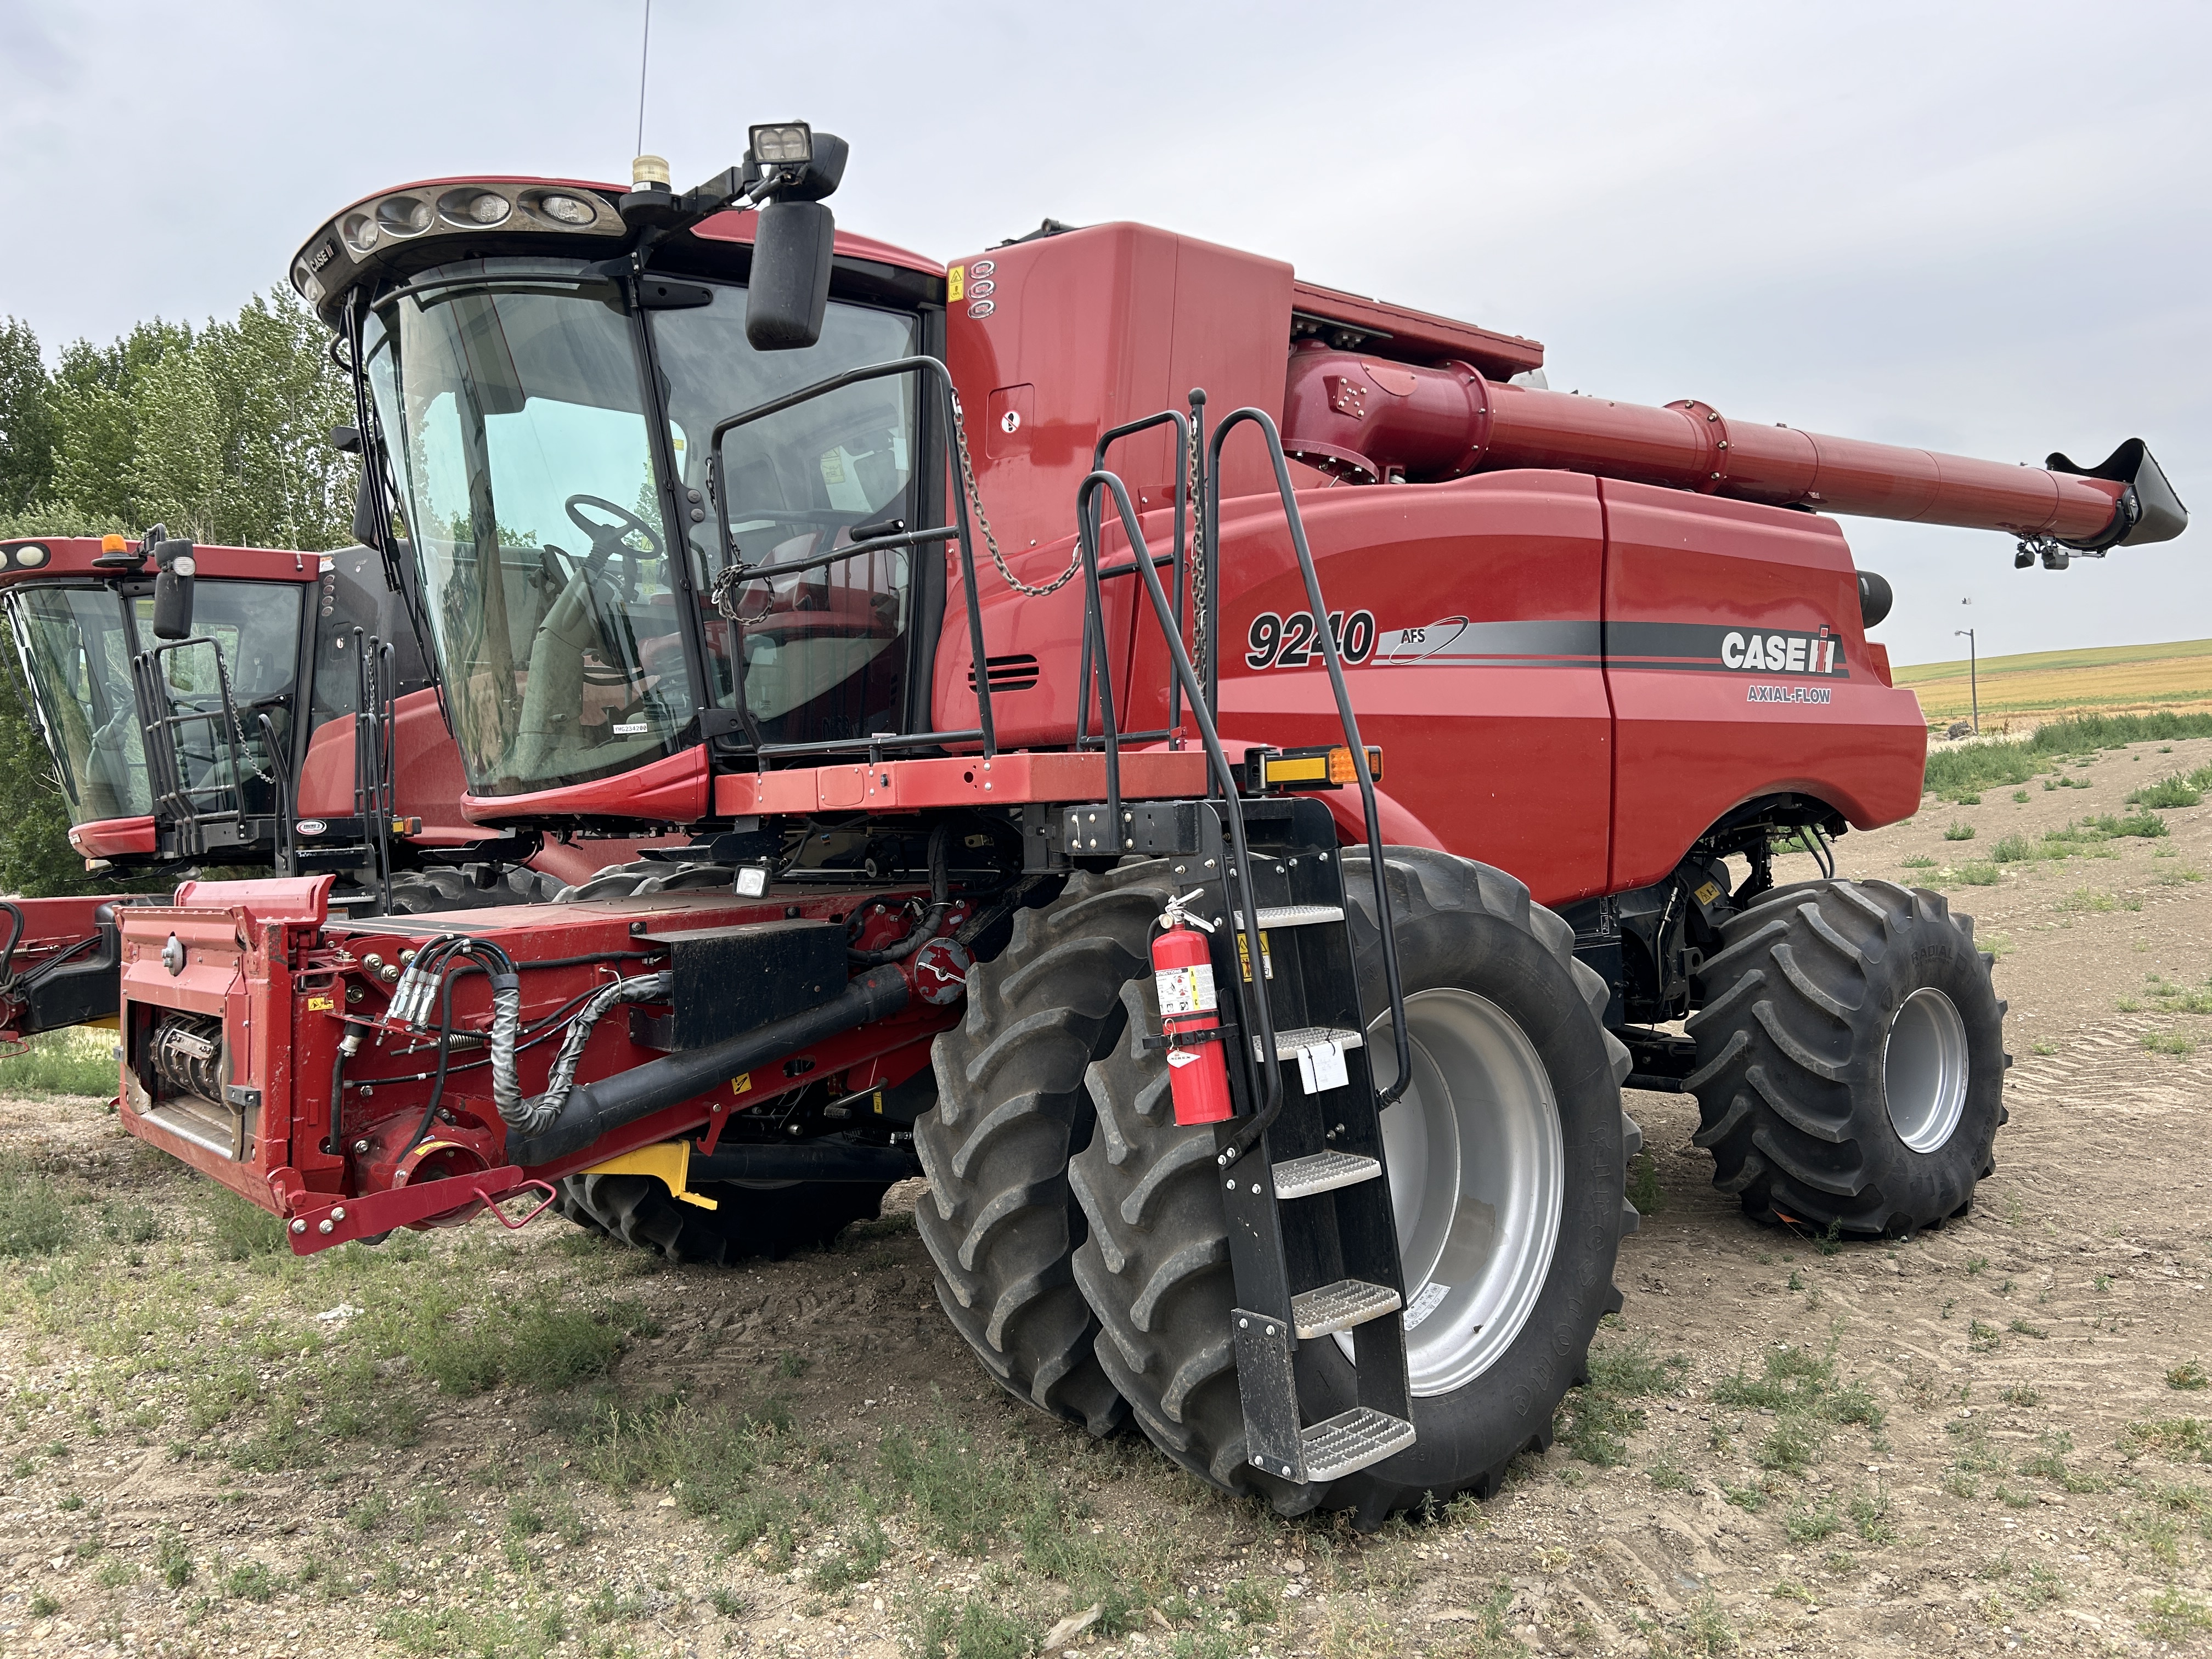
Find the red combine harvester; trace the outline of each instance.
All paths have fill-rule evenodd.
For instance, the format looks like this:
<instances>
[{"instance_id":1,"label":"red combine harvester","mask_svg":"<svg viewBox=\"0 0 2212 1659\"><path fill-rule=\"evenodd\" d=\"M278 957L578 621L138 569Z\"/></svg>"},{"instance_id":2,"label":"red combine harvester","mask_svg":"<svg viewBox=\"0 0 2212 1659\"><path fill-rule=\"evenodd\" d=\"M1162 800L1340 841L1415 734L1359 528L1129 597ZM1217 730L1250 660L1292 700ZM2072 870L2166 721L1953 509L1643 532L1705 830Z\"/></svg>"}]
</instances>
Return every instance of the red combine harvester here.
<instances>
[{"instance_id":1,"label":"red combine harvester","mask_svg":"<svg viewBox=\"0 0 2212 1659\"><path fill-rule=\"evenodd\" d=\"M619 872L566 903L412 919L334 917L325 877L198 885L124 916L125 1122L286 1219L299 1251L463 1218L567 1182L611 1231L690 1258L822 1237L917 1167L931 1183L918 1215L949 1316L1005 1388L1102 1433L1128 1418L1185 1468L1290 1511L1350 1506L1368 1526L1427 1494L1490 1490L1582 1370L1625 1227L1623 1081L1694 1091L1723 1183L1753 1212L1870 1237L1937 1224L1970 1202L2002 1115L2002 1010L1968 924L1934 893L1834 879L1776 886L1771 848L1905 817L1918 804L1925 727L1864 631L1887 605L1828 512L2000 528L2045 562L2178 534L2185 517L2140 443L2100 467L2012 468L1541 390L1537 344L1304 283L1285 264L1133 224L1036 234L947 267L832 229L845 144L798 125L754 129L747 164L684 194L646 157L632 189L538 179L441 179L363 198L310 238L292 273L355 368L365 463L363 532L408 572L481 824L521 831L683 830L680 874Z\"/></svg>"},{"instance_id":2,"label":"red combine harvester","mask_svg":"<svg viewBox=\"0 0 2212 1659\"><path fill-rule=\"evenodd\" d=\"M340 908L416 913L546 896L639 851L636 843L564 846L467 822L458 805L466 782L404 607L367 547L328 553L191 545L156 531L135 545L122 538L37 538L0 542L0 603L70 817L70 843L92 866L137 876L210 866L335 873ZM12 940L0 968L0 1037L12 1039L117 1014L118 958L112 906L151 902L143 894L4 901Z\"/></svg>"}]
</instances>

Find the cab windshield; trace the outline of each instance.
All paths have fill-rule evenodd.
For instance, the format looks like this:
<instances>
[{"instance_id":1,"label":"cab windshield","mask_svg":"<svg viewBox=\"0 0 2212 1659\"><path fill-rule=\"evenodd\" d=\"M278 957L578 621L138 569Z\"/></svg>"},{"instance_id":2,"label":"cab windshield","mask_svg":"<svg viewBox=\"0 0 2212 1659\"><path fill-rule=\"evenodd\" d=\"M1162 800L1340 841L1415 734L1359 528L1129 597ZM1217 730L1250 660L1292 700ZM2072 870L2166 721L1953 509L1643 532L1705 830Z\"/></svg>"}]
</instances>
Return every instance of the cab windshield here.
<instances>
[{"instance_id":1,"label":"cab windshield","mask_svg":"<svg viewBox=\"0 0 2212 1659\"><path fill-rule=\"evenodd\" d=\"M757 356L744 340L742 288L685 283L684 307L650 312L679 520L671 525L638 356L639 337L619 286L597 276L490 259L433 271L374 313L364 337L364 362L397 479L453 726L475 793L532 793L625 773L696 738L701 707L737 708L742 664L744 708L764 738L797 741L897 728L902 711L911 580L904 553L862 555L783 583L765 578L737 594L732 623L707 604L717 569L703 452L706 434L722 416L849 367L908 354L915 338L913 316L834 303L817 347ZM911 389L874 390L862 399L806 405L807 422L765 422L740 500L741 551L748 563L834 549L856 526L908 514L915 443ZM695 629L707 684L695 684L685 629Z\"/></svg>"},{"instance_id":2,"label":"cab windshield","mask_svg":"<svg viewBox=\"0 0 2212 1659\"><path fill-rule=\"evenodd\" d=\"M155 642L150 592L125 593L112 586L45 585L13 587L1 599L73 824L149 815L155 811L146 764L145 721L133 690L132 659ZM259 716L268 714L281 752L289 753L292 739L301 597L297 585L202 579L195 582L193 641L161 653L161 690L168 705L155 715L201 715L173 727L180 780L196 811L228 811L234 744L247 813L274 811L274 768ZM237 726L227 735L216 651L228 675Z\"/></svg>"}]
</instances>

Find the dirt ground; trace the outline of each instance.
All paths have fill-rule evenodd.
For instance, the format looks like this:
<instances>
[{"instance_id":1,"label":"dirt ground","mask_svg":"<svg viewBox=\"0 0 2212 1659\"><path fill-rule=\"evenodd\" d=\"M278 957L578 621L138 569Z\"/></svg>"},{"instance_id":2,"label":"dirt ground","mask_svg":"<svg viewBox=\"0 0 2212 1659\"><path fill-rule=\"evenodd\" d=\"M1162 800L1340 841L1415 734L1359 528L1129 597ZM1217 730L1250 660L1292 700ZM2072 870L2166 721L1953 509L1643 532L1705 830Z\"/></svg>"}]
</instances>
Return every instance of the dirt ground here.
<instances>
[{"instance_id":1,"label":"dirt ground","mask_svg":"<svg viewBox=\"0 0 2212 1659\"><path fill-rule=\"evenodd\" d=\"M1637 1192L1651 1213L1620 1258L1626 1307L1548 1455L1523 1460L1502 1493L1360 1538L1329 1516L1284 1523L1171 1471L1133 1432L1101 1443L1005 1401L943 1321L911 1221L895 1212L818 1255L731 1272L670 1268L547 1218L512 1236L483 1223L295 1262L250 1213L122 1136L99 1102L0 1105L0 1653L789 1655L1011 1659L1036 1651L1056 1622L1099 1609L1067 1650L1137 1659L1291 1655L2151 1653L2212 1650L2212 1224L2199 1043L2212 1037L2212 804L2159 812L2169 833L2045 842L2045 833L2126 808L2129 790L2212 762L2209 739L2059 762L2056 775L1840 843L1843 873L1939 885L1975 917L2009 1006L2009 1121L1971 1215L1907 1242L1840 1247L1753 1224L1712 1188L1687 1097L1633 1095L1650 1156Z\"/></svg>"}]
</instances>

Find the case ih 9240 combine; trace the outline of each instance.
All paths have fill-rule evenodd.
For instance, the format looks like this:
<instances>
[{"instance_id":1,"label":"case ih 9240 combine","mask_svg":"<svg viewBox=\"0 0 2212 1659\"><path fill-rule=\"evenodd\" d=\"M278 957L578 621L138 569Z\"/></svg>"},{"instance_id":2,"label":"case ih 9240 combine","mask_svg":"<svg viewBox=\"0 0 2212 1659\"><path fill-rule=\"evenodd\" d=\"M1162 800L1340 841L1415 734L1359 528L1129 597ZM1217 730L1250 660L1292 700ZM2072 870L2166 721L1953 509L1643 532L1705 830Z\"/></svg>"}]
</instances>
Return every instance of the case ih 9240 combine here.
<instances>
[{"instance_id":1,"label":"case ih 9240 combine","mask_svg":"<svg viewBox=\"0 0 2212 1659\"><path fill-rule=\"evenodd\" d=\"M1350 1505L1368 1525L1427 1492L1482 1490L1548 1425L1614 1292L1632 1076L1695 1092L1722 1182L1754 1213L1870 1236L1936 1224L1969 1203L2002 1115L2002 1008L1967 925L1936 895L1877 883L1771 884L1770 848L1902 818L1918 803L1925 728L1865 632L1887 591L1856 572L1832 512L2003 529L2045 562L2178 534L2184 514L2139 443L2100 468L2002 466L1541 390L1537 344L1308 285L1282 264L1130 224L1038 235L947 267L831 229L843 143L799 127L757 129L747 166L680 195L647 157L630 191L562 180L446 179L366 198L307 241L293 280L337 334L359 392L366 533L404 568L467 775L469 820L528 832L687 830L681 859L605 874L571 902L417 919L332 916L324 877L195 886L123 916L124 1121L287 1220L302 1252L574 1187L612 1231L692 1258L821 1237L917 1164L930 1179L918 1216L950 1317L1008 1390L1103 1433L1129 1415L1176 1461L1286 1510ZM204 1065L173 1064L177 1031L215 1049Z\"/></svg>"}]
</instances>

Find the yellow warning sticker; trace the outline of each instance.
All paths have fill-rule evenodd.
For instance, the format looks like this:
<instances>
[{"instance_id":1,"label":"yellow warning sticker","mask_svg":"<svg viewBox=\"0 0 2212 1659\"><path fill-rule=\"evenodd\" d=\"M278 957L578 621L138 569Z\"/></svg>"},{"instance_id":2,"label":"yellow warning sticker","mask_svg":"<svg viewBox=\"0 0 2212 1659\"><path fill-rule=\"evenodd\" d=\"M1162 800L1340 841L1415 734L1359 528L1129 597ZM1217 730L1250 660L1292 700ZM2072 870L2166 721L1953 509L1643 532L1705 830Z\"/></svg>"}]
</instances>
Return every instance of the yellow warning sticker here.
<instances>
[{"instance_id":1,"label":"yellow warning sticker","mask_svg":"<svg viewBox=\"0 0 2212 1659\"><path fill-rule=\"evenodd\" d=\"M330 996L309 995L306 1005L307 1011L328 1012L335 1011L335 1000Z\"/></svg>"},{"instance_id":2,"label":"yellow warning sticker","mask_svg":"<svg viewBox=\"0 0 2212 1659\"><path fill-rule=\"evenodd\" d=\"M947 303L959 301L964 297L965 268L956 264L947 270Z\"/></svg>"},{"instance_id":3,"label":"yellow warning sticker","mask_svg":"<svg viewBox=\"0 0 2212 1659\"><path fill-rule=\"evenodd\" d=\"M1248 984L1253 981L1249 944L1245 933L1239 930L1235 934L1243 979ZM1267 933L1263 929L1260 935L1263 973L1267 979L1273 980L1272 954Z\"/></svg>"},{"instance_id":4,"label":"yellow warning sticker","mask_svg":"<svg viewBox=\"0 0 2212 1659\"><path fill-rule=\"evenodd\" d=\"M1720 896L1721 889L1717 883L1710 880L1693 892L1692 898L1702 906L1710 904Z\"/></svg>"},{"instance_id":5,"label":"yellow warning sticker","mask_svg":"<svg viewBox=\"0 0 2212 1659\"><path fill-rule=\"evenodd\" d=\"M741 1095L750 1091L752 1086L750 1073L735 1078L732 1081L732 1095Z\"/></svg>"}]
</instances>

